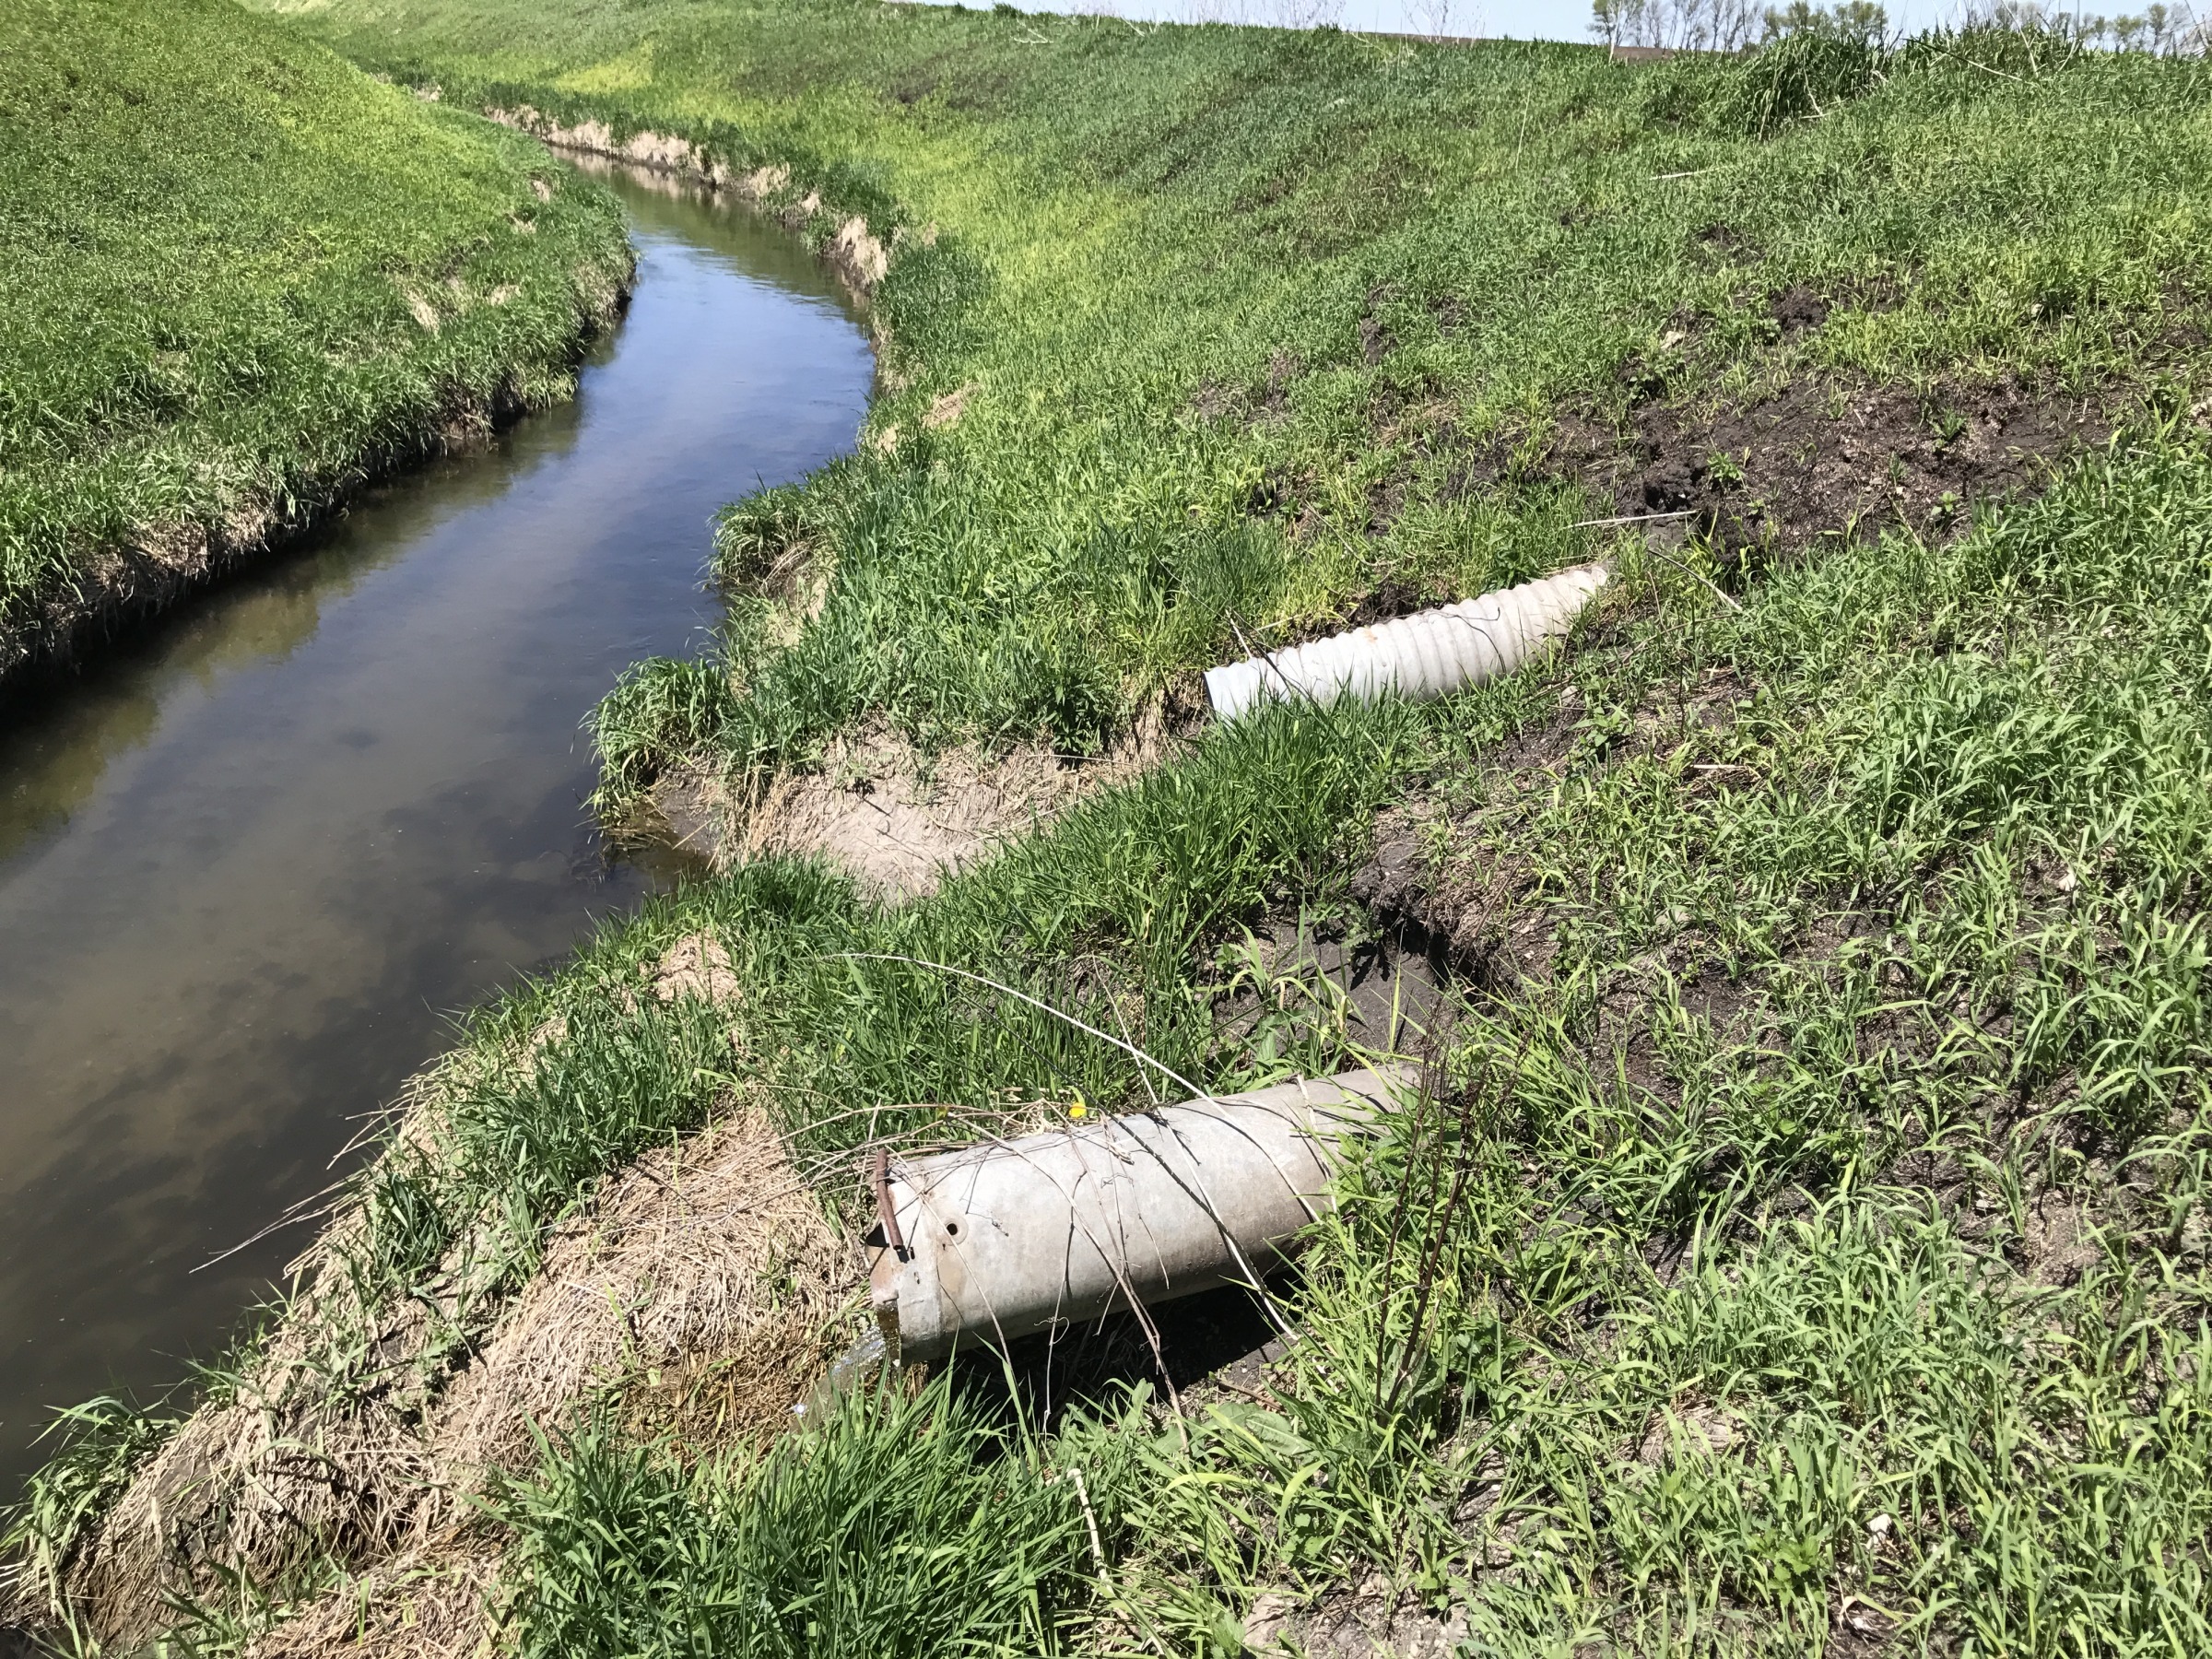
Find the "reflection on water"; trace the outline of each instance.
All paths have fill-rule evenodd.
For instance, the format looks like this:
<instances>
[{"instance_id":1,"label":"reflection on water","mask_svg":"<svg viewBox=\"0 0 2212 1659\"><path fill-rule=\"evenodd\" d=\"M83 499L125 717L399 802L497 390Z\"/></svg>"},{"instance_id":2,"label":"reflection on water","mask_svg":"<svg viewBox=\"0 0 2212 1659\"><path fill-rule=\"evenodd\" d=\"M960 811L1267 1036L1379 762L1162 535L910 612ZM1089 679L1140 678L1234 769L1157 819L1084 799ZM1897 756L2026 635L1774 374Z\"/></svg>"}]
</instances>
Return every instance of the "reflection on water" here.
<instances>
[{"instance_id":1,"label":"reflection on water","mask_svg":"<svg viewBox=\"0 0 2212 1659\"><path fill-rule=\"evenodd\" d=\"M865 345L828 276L782 235L688 196L620 181L644 264L629 317L587 368L577 405L525 421L482 453L446 460L379 490L312 544L190 604L74 683L0 705L0 1498L16 1485L45 1406L112 1389L159 1387L219 1343L303 1240L280 1236L193 1274L319 1187L356 1125L445 1041L449 1011L568 949L600 916L635 904L650 877L602 855L581 806L593 777L577 723L628 662L688 646L716 616L699 582L713 509L756 484L797 477L851 444L873 371Z\"/></svg>"}]
</instances>

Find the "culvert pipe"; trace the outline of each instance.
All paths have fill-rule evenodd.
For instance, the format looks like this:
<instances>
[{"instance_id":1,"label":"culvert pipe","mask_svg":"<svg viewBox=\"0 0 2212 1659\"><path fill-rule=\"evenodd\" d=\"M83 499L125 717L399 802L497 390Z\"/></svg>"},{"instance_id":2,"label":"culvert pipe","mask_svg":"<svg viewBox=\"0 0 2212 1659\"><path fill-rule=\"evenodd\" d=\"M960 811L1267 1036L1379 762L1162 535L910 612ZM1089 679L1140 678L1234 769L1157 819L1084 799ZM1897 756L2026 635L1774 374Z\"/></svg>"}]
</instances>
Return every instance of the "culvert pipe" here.
<instances>
[{"instance_id":1,"label":"culvert pipe","mask_svg":"<svg viewBox=\"0 0 2212 1659\"><path fill-rule=\"evenodd\" d=\"M1218 720L1230 723L1267 700L1332 702L1346 695L1370 702L1393 690L1414 700L1433 698L1512 673L1548 643L1565 634L1581 610L1608 578L1603 565L1587 564L1462 602L1213 668L1205 677L1209 701Z\"/></svg>"},{"instance_id":2,"label":"culvert pipe","mask_svg":"<svg viewBox=\"0 0 2212 1659\"><path fill-rule=\"evenodd\" d=\"M1099 1120L1051 1132L877 1164L873 1175L879 1222L870 1236L872 1300L888 1348L900 1363L940 1358L957 1344L998 1343L1136 1304L1148 1305L1253 1277L1279 1260L1286 1241L1328 1208L1340 1137L1359 1131L1388 1098L1415 1087L1411 1067L1341 1075Z\"/></svg>"}]
</instances>

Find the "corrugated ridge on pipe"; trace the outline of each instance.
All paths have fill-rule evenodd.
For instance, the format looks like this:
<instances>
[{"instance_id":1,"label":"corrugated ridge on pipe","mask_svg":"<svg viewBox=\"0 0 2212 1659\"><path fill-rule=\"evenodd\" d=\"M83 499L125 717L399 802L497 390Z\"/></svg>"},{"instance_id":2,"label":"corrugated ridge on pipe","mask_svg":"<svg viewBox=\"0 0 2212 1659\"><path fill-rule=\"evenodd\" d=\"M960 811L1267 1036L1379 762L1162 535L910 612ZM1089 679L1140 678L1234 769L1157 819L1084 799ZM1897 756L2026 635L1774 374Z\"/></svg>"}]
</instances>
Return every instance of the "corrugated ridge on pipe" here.
<instances>
[{"instance_id":1,"label":"corrugated ridge on pipe","mask_svg":"<svg viewBox=\"0 0 2212 1659\"><path fill-rule=\"evenodd\" d=\"M1564 635L1580 611L1608 578L1603 565L1587 564L1468 600L1211 669L1205 675L1208 699L1218 718L1230 723L1268 700L1331 702L1346 694L1371 702L1391 689L1414 700L1433 698L1514 672L1545 644Z\"/></svg>"}]
</instances>

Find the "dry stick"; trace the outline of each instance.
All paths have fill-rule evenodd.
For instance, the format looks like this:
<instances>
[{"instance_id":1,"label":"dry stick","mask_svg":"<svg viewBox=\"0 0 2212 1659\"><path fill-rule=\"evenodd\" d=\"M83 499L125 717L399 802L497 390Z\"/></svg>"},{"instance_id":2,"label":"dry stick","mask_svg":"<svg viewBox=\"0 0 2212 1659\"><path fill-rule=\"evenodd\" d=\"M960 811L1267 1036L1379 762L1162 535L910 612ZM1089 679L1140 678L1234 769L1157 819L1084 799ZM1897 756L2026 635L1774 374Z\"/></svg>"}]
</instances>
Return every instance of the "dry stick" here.
<instances>
[{"instance_id":1,"label":"dry stick","mask_svg":"<svg viewBox=\"0 0 2212 1659\"><path fill-rule=\"evenodd\" d=\"M1421 1270L1417 1279L1416 1303L1406 1347L1402 1353L1389 1395L1381 1416L1386 1418L1394 1413L1406 1386L1410 1382L1418 1342L1435 1285L1436 1269L1443 1250L1444 1239L1459 1208L1468 1171L1473 1161L1469 1146L1474 1096L1470 1096L1462 1107L1460 1123L1461 1143L1455 1164L1453 1184L1424 1250ZM1488 1087L1487 1072L1481 1087Z\"/></svg>"},{"instance_id":2,"label":"dry stick","mask_svg":"<svg viewBox=\"0 0 2212 1659\"><path fill-rule=\"evenodd\" d=\"M1663 522L1696 516L1700 510L1684 510L1657 513L1627 514L1580 522L1568 527L1574 529L1608 526L1639 523Z\"/></svg>"},{"instance_id":3,"label":"dry stick","mask_svg":"<svg viewBox=\"0 0 2212 1659\"><path fill-rule=\"evenodd\" d=\"M1382 1281L1387 1296L1399 1242L1409 1213L1412 1182L1409 1179L1401 1181L1393 1208L1392 1225L1382 1259ZM1422 1088L1417 1100L1407 1156L1409 1170L1419 1154L1433 1098L1425 1074ZM1382 1400L1382 1375L1388 1345L1388 1320L1386 1315L1378 1323L1378 1344L1374 1368L1375 1384L1371 1405L1379 1416Z\"/></svg>"},{"instance_id":4,"label":"dry stick","mask_svg":"<svg viewBox=\"0 0 2212 1659\"><path fill-rule=\"evenodd\" d=\"M1441 1104L1438 1085L1443 1082L1433 1042L1424 1061L1417 1130L1408 1155L1407 1179L1401 1183L1390 1242L1385 1253L1383 1274L1384 1296L1390 1296L1391 1278L1405 1221L1408 1216L1414 1178L1414 1159L1419 1156L1425 1136L1441 1140L1441 1125L1432 1128L1431 1110ZM1384 1358L1388 1349L1389 1326L1387 1315L1379 1323L1375 1376L1374 1406L1379 1418L1385 1415L1382 1379ZM1432 1215L1442 1172L1440 1150L1430 1148L1431 1173L1428 1205ZM1417 1308L1415 1332L1408 1336L1408 1348L1417 1338L1420 1311Z\"/></svg>"},{"instance_id":5,"label":"dry stick","mask_svg":"<svg viewBox=\"0 0 2212 1659\"><path fill-rule=\"evenodd\" d=\"M217 1265L286 1229L302 1222L324 1219L335 1214L351 1194L352 1181L350 1177L289 1206L284 1214L246 1239L188 1270L188 1274L194 1274ZM324 1196L331 1201L312 1210L306 1207Z\"/></svg>"},{"instance_id":6,"label":"dry stick","mask_svg":"<svg viewBox=\"0 0 2212 1659\"><path fill-rule=\"evenodd\" d=\"M1069 1474L1084 1513L1092 1554L1102 1587L1110 1597L1114 1594L1114 1587L1102 1547L1100 1536L1082 1471L1079 1466L1070 1465Z\"/></svg>"},{"instance_id":7,"label":"dry stick","mask_svg":"<svg viewBox=\"0 0 2212 1659\"><path fill-rule=\"evenodd\" d=\"M872 1191L888 1245L903 1260L908 1252L897 1218L895 1205L889 1194L888 1152L879 1143L874 1149L872 1160Z\"/></svg>"},{"instance_id":8,"label":"dry stick","mask_svg":"<svg viewBox=\"0 0 2212 1659\"><path fill-rule=\"evenodd\" d=\"M1477 1098L1486 1098L1490 1077L1487 1065L1479 1085L1483 1095L1469 1094L1463 1102L1460 1120L1461 1142L1452 1189L1424 1253L1423 1266L1417 1285L1417 1300L1413 1324L1383 1417L1394 1412L1405 1386L1410 1382L1415 1349L1434 1287L1436 1267L1442 1254L1444 1238L1463 1199L1466 1179L1474 1160L1472 1147L1475 1104ZM1501 1103L1512 1100L1529 1048L1525 1039L1514 1064Z\"/></svg>"}]
</instances>

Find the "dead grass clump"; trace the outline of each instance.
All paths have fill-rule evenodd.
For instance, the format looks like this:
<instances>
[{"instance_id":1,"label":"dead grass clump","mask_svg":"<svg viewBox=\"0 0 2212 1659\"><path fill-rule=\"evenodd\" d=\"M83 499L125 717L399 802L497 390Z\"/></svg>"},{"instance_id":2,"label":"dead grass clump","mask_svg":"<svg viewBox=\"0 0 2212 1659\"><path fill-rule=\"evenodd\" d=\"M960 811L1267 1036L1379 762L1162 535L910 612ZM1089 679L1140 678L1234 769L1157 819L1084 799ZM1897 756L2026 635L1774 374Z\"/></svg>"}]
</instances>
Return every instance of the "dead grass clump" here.
<instances>
[{"instance_id":1,"label":"dead grass clump","mask_svg":"<svg viewBox=\"0 0 2212 1659\"><path fill-rule=\"evenodd\" d=\"M441 1405L431 1432L442 1462L454 1472L512 1466L530 1450L530 1424L558 1421L573 1403L629 1379L728 1356L774 1356L781 1385L753 1389L754 1415L725 1426L746 1435L780 1427L819 1374L821 1334L858 1288L858 1268L764 1118L747 1113L640 1159L614 1182L592 1212L553 1233L542 1267L474 1365L462 1374Z\"/></svg>"},{"instance_id":2,"label":"dead grass clump","mask_svg":"<svg viewBox=\"0 0 2212 1659\"><path fill-rule=\"evenodd\" d=\"M422 1446L390 1403L371 1396L341 1414L317 1409L308 1321L288 1322L274 1347L238 1385L234 1397L195 1412L138 1474L65 1574L65 1595L87 1630L111 1646L126 1649L151 1640L171 1620L171 1599L204 1596L241 1566L258 1583L277 1583L320 1553L372 1554L388 1546L403 1532L420 1484L430 1476Z\"/></svg>"},{"instance_id":3,"label":"dead grass clump","mask_svg":"<svg viewBox=\"0 0 2212 1659\"><path fill-rule=\"evenodd\" d=\"M324 1593L245 1649L248 1659L324 1659L325 1655L372 1651L382 1659L459 1659L492 1652L499 1552L487 1529L477 1526L460 1538L441 1539L360 1574Z\"/></svg>"},{"instance_id":4,"label":"dead grass clump","mask_svg":"<svg viewBox=\"0 0 2212 1659\"><path fill-rule=\"evenodd\" d=\"M424 1608L403 1652L443 1653L441 1630L460 1641L465 1602L453 1558L473 1549L470 1497L533 1455L533 1428L569 1422L586 1403L640 1379L647 1400L685 1383L692 1394L662 1416L693 1431L758 1441L786 1423L819 1375L826 1332L858 1288L858 1268L764 1117L749 1111L639 1159L612 1180L588 1212L550 1233L540 1269L476 1351L433 1366L417 1363L438 1347L439 1310L411 1306L378 1331L359 1392L327 1389L313 1305L298 1310L228 1398L197 1411L139 1474L69 1571L66 1591L90 1632L114 1646L147 1641L168 1621L168 1595L205 1595L225 1580L275 1585L312 1558L372 1571L334 1594L351 1606L372 1583L421 1584ZM696 936L669 952L659 982L714 994L735 982L720 948ZM340 1261L348 1229L343 1221L317 1253L324 1265ZM304 1631L338 1618L324 1597L308 1613ZM267 1652L308 1652L288 1638Z\"/></svg>"},{"instance_id":5,"label":"dead grass clump","mask_svg":"<svg viewBox=\"0 0 2212 1659\"><path fill-rule=\"evenodd\" d=\"M653 992L665 1002L688 995L717 1004L735 1002L742 987L724 947L709 934L696 933L686 935L667 949L653 972Z\"/></svg>"}]
</instances>

